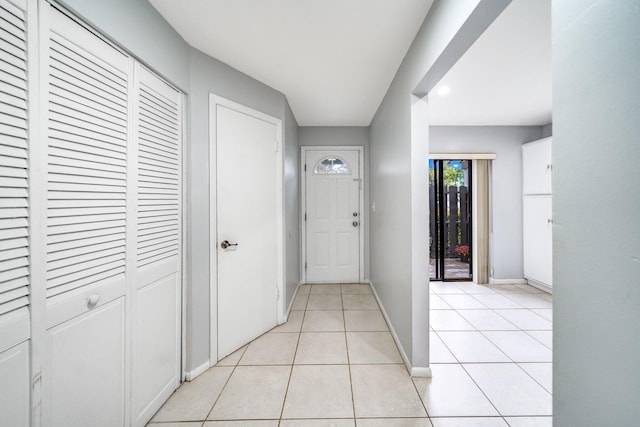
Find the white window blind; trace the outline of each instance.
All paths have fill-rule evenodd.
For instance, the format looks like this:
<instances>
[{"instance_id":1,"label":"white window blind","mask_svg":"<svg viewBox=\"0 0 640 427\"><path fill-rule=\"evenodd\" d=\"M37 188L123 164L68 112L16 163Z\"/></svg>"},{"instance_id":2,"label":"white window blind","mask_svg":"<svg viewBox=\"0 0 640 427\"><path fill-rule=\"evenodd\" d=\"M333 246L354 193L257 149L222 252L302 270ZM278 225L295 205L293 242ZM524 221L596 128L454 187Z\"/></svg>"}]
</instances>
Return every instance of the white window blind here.
<instances>
[{"instance_id":1,"label":"white window blind","mask_svg":"<svg viewBox=\"0 0 640 427\"><path fill-rule=\"evenodd\" d=\"M27 52L25 12L6 0L0 0L0 316L9 312L29 305L29 228L28 205L29 201L28 178L27 84Z\"/></svg>"},{"instance_id":2,"label":"white window blind","mask_svg":"<svg viewBox=\"0 0 640 427\"><path fill-rule=\"evenodd\" d=\"M97 37L87 37L86 29L56 11L52 16L48 55L49 84L48 89L47 223L47 297L58 295L84 286L119 277L124 280L125 269L126 197L128 118L128 78L126 73L128 58Z\"/></svg>"}]
</instances>

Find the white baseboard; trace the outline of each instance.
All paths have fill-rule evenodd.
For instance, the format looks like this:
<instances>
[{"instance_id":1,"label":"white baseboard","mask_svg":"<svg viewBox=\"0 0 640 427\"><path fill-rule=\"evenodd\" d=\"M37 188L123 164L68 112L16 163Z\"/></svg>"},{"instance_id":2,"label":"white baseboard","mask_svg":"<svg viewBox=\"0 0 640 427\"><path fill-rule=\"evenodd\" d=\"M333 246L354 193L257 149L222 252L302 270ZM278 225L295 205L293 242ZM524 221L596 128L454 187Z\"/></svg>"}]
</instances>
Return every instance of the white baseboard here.
<instances>
[{"instance_id":1,"label":"white baseboard","mask_svg":"<svg viewBox=\"0 0 640 427\"><path fill-rule=\"evenodd\" d=\"M523 278L515 279L500 279L490 278L489 280L489 284L494 284L498 285L505 284L528 284L527 280Z\"/></svg>"},{"instance_id":2,"label":"white baseboard","mask_svg":"<svg viewBox=\"0 0 640 427\"><path fill-rule=\"evenodd\" d=\"M405 350L400 341L398 336L382 303L376 291L374 286L371 281L367 281L371 288L373 294L380 308L384 318L389 328L391 334L398 348L405 365L409 373L412 373L413 368L407 355ZM421 368L424 369L430 369L428 368Z\"/></svg>"},{"instance_id":3,"label":"white baseboard","mask_svg":"<svg viewBox=\"0 0 640 427\"><path fill-rule=\"evenodd\" d=\"M207 360L207 361L196 368L192 370L187 372L186 377L186 381L192 381L207 370L212 366L209 360Z\"/></svg>"},{"instance_id":4,"label":"white baseboard","mask_svg":"<svg viewBox=\"0 0 640 427\"><path fill-rule=\"evenodd\" d=\"M431 368L425 367L413 367L410 372L410 373L412 377L431 378L432 376L432 372Z\"/></svg>"},{"instance_id":5,"label":"white baseboard","mask_svg":"<svg viewBox=\"0 0 640 427\"><path fill-rule=\"evenodd\" d=\"M541 290L550 294L552 294L552 287L548 285L531 279L527 279L527 281L529 285Z\"/></svg>"}]
</instances>

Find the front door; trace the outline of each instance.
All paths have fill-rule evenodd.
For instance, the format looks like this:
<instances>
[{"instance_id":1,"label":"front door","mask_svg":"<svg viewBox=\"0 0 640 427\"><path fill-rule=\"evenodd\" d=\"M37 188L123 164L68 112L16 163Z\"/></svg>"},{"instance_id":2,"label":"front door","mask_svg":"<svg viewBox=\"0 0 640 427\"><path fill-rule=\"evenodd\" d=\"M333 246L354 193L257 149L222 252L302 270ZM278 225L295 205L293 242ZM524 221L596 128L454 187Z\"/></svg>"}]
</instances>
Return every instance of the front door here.
<instances>
[{"instance_id":1,"label":"front door","mask_svg":"<svg viewBox=\"0 0 640 427\"><path fill-rule=\"evenodd\" d=\"M347 283L360 281L360 239L361 227L360 192L362 184L360 173L360 152L356 150L307 150L305 156L305 200L306 252L306 278L308 283Z\"/></svg>"},{"instance_id":2,"label":"front door","mask_svg":"<svg viewBox=\"0 0 640 427\"><path fill-rule=\"evenodd\" d=\"M281 213L281 195L276 188L279 182L279 140L281 129L279 120L239 105L217 101L212 103L215 125L217 185L217 241L214 249L217 253L217 355L218 360L277 325L278 316L277 310L279 263L278 217Z\"/></svg>"}]
</instances>

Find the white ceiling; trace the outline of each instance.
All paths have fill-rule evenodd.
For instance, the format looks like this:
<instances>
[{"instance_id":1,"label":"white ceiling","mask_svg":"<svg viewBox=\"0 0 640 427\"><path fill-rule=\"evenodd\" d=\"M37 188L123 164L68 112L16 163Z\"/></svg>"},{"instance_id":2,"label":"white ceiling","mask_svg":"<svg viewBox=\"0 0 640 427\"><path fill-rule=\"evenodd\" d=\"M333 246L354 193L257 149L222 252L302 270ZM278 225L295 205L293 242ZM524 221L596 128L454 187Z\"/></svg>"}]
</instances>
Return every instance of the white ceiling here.
<instances>
[{"instance_id":1,"label":"white ceiling","mask_svg":"<svg viewBox=\"0 0 640 427\"><path fill-rule=\"evenodd\" d=\"M368 126L431 5L433 0L194 0L185 1L164 0L149 1L190 45L251 76L286 95L299 124L303 126Z\"/></svg>"},{"instance_id":2,"label":"white ceiling","mask_svg":"<svg viewBox=\"0 0 640 427\"><path fill-rule=\"evenodd\" d=\"M430 109L429 118L430 124L445 125L542 125L551 122L552 99L551 76L551 0L514 0L453 67L430 94L429 99ZM444 97L434 93L443 85L450 87L450 93Z\"/></svg>"}]
</instances>

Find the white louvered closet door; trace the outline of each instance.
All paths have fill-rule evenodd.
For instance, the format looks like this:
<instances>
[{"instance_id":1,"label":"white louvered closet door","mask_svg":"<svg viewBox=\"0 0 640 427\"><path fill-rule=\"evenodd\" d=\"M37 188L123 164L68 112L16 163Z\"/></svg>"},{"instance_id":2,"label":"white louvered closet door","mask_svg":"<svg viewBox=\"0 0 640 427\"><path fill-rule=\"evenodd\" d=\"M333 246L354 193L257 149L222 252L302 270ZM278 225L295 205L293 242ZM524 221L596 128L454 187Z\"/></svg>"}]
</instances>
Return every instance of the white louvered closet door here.
<instances>
[{"instance_id":1,"label":"white louvered closet door","mask_svg":"<svg viewBox=\"0 0 640 427\"><path fill-rule=\"evenodd\" d=\"M27 47L26 2L0 0L0 384L0 425L15 426L27 425L29 421L29 339L30 335L29 316L29 223L28 152L29 148L27 106Z\"/></svg>"},{"instance_id":2,"label":"white louvered closet door","mask_svg":"<svg viewBox=\"0 0 640 427\"><path fill-rule=\"evenodd\" d=\"M125 424L125 338L126 249L128 155L130 134L129 107L131 61L129 57L47 3L41 2L43 22L47 27L41 29L41 66L47 82L42 88L43 101L47 107L46 118L46 343L43 367L43 408L44 426L113 426Z\"/></svg>"},{"instance_id":3,"label":"white louvered closet door","mask_svg":"<svg viewBox=\"0 0 640 427\"><path fill-rule=\"evenodd\" d=\"M136 89L135 130L137 151L136 172L136 258L134 284L133 359L132 363L133 387L133 425L142 426L160 407L178 386L180 382L181 286L180 266L181 240L181 180L182 94L136 63Z\"/></svg>"}]
</instances>

